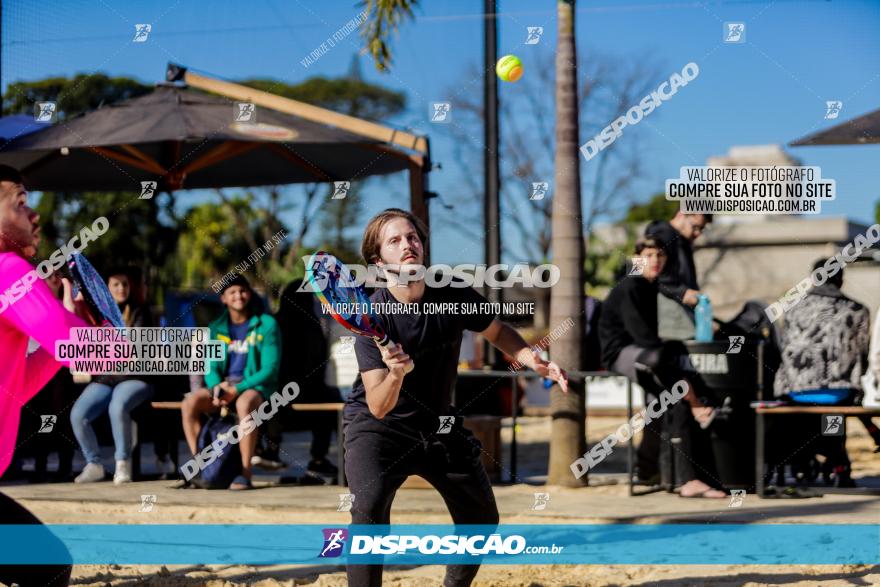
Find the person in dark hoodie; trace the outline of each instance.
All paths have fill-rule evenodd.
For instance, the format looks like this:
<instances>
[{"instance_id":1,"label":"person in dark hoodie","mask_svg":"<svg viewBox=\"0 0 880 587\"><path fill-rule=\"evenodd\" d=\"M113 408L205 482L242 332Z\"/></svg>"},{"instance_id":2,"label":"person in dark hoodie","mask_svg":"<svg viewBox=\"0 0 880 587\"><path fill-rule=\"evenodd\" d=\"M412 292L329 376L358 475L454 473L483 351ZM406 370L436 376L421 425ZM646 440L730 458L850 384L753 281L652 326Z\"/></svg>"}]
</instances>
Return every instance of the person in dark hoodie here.
<instances>
[{"instance_id":1,"label":"person in dark hoodie","mask_svg":"<svg viewBox=\"0 0 880 587\"><path fill-rule=\"evenodd\" d=\"M640 369L647 370L657 378L664 388L671 389L679 380L685 380L689 386L684 401L670 405L663 422L670 435L681 439L681 445L674 451L676 477L675 482L682 497L723 498L727 494L711 487L697 477L693 459L692 438L697 432L694 423L709 424L713 416L713 409L704 405L697 395L692 381L679 367L678 355L685 353L679 342L663 342L658 335L657 307L658 281L668 257L660 241L643 236L636 242L634 264L640 271L632 271L613 288L605 300L599 326L603 363L609 369L624 375L634 382L640 383L638 373ZM655 451L659 431L650 425L645 430L643 443L639 448L640 456L649 458Z\"/></svg>"},{"instance_id":2,"label":"person in dark hoodie","mask_svg":"<svg viewBox=\"0 0 880 587\"><path fill-rule=\"evenodd\" d=\"M327 336L327 328L315 295L308 289L301 291L302 280L298 279L288 284L282 293L279 310L276 316L282 336L281 382L295 381L299 384L301 392L300 403L330 403L342 401L339 390L325 383L326 368L330 358ZM337 467L327 459L332 433L337 427L335 415L330 412L310 412L307 418L312 432L311 457L306 470L317 476L334 477L338 474Z\"/></svg>"},{"instance_id":3,"label":"person in dark hoodie","mask_svg":"<svg viewBox=\"0 0 880 587\"><path fill-rule=\"evenodd\" d=\"M655 239L667 252L668 257L664 268L658 280L659 291L665 296L691 309L696 306L700 292L693 256L692 244L702 233L713 218L711 214L685 214L679 210L670 221L654 221L645 228L645 236Z\"/></svg>"}]
</instances>

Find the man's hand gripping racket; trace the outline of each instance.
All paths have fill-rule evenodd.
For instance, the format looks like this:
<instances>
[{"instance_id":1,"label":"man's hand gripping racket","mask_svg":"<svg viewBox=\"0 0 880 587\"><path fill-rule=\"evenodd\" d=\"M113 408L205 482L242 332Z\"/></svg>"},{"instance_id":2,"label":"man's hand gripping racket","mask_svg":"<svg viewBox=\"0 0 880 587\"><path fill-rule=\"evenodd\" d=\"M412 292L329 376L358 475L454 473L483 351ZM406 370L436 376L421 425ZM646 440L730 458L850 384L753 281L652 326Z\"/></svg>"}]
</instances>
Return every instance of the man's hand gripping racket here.
<instances>
[{"instance_id":1,"label":"man's hand gripping racket","mask_svg":"<svg viewBox=\"0 0 880 587\"><path fill-rule=\"evenodd\" d=\"M330 254L320 250L312 256L306 269L306 277L312 285L312 290L321 302L327 307L330 314L339 324L354 333L372 338L380 348L384 362L391 372L402 370L404 374L412 371L414 367L412 360L403 350L401 346L391 341L372 312L370 300L362 286L358 286L354 274L340 261Z\"/></svg>"},{"instance_id":2,"label":"man's hand gripping racket","mask_svg":"<svg viewBox=\"0 0 880 587\"><path fill-rule=\"evenodd\" d=\"M72 292L74 302L78 298L83 299L87 306L93 319L94 324L98 326L113 326L117 328L125 328L125 324L119 309L104 280L100 275L81 253L74 253L68 260L68 268L76 291Z\"/></svg>"}]
</instances>

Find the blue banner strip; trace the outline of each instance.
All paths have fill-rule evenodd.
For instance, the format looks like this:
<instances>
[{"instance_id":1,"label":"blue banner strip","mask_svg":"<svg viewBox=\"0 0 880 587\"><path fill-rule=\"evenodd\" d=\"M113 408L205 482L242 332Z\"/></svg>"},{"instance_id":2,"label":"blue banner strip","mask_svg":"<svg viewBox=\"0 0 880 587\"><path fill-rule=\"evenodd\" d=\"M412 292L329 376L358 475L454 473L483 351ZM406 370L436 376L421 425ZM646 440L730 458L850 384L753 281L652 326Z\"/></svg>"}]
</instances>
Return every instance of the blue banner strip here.
<instances>
[{"instance_id":1,"label":"blue banner strip","mask_svg":"<svg viewBox=\"0 0 880 587\"><path fill-rule=\"evenodd\" d=\"M366 526L282 525L0 525L0 564L247 564L251 565L376 563L395 564L840 564L880 564L880 525L769 525L701 524L659 525L512 525L488 526L420 525Z\"/></svg>"}]
</instances>

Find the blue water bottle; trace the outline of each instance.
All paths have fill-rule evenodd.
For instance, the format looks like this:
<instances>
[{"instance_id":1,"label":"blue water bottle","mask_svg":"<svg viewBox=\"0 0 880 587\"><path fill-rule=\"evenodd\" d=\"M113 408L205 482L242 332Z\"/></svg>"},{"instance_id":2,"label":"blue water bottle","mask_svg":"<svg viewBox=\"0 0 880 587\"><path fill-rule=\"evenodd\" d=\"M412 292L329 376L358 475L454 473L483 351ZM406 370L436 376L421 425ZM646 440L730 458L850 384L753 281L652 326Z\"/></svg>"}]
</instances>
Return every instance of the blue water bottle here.
<instances>
[{"instance_id":1,"label":"blue water bottle","mask_svg":"<svg viewBox=\"0 0 880 587\"><path fill-rule=\"evenodd\" d=\"M703 294L698 294L698 303L695 309L695 313L696 331L695 338L697 342L711 342L713 339L713 330L712 326L713 320L713 315L711 303L707 295Z\"/></svg>"}]
</instances>

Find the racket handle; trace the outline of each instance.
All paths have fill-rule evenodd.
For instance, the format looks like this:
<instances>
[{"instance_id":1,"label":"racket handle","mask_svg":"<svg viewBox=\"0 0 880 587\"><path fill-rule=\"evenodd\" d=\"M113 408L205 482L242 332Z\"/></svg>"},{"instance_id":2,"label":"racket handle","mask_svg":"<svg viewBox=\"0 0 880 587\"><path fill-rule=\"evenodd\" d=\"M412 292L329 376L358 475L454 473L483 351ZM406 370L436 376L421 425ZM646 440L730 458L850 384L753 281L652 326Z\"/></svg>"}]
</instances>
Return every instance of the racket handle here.
<instances>
[{"instance_id":1,"label":"racket handle","mask_svg":"<svg viewBox=\"0 0 880 587\"><path fill-rule=\"evenodd\" d=\"M377 341L380 345L390 352L395 348L399 346L398 344L391 341L386 335L383 339ZM413 362L410 362L405 369L405 373L408 374L415 368Z\"/></svg>"}]
</instances>

